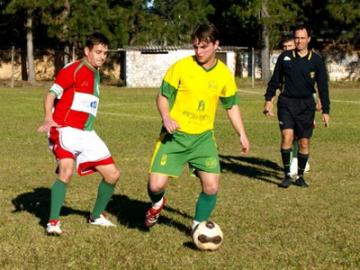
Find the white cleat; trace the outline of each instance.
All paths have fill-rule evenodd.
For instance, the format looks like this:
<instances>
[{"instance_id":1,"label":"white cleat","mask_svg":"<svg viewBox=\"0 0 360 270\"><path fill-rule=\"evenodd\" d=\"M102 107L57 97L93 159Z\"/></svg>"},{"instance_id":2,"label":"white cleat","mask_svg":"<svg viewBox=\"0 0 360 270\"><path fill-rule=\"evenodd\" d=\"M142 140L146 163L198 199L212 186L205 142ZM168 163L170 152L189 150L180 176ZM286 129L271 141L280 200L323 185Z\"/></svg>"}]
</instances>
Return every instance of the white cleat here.
<instances>
[{"instance_id":1,"label":"white cleat","mask_svg":"<svg viewBox=\"0 0 360 270\"><path fill-rule=\"evenodd\" d=\"M89 223L93 225L96 225L106 227L115 227L116 225L112 223L112 222L108 220L104 214L100 214L99 218L93 219L90 214L90 216L88 220Z\"/></svg>"},{"instance_id":2,"label":"white cleat","mask_svg":"<svg viewBox=\"0 0 360 270\"><path fill-rule=\"evenodd\" d=\"M63 232L60 226L61 224L59 220L50 220L48 224L47 222L46 233L49 235L54 235L58 236L62 234Z\"/></svg>"}]
</instances>

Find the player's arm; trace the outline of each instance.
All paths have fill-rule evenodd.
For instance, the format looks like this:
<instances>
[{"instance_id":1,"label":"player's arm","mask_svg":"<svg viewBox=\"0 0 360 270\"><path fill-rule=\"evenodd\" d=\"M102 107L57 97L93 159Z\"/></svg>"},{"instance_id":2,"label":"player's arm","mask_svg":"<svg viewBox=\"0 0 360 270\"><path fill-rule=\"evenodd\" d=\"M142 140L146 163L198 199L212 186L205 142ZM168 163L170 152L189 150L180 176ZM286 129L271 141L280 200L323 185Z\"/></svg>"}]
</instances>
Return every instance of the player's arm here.
<instances>
[{"instance_id":1,"label":"player's arm","mask_svg":"<svg viewBox=\"0 0 360 270\"><path fill-rule=\"evenodd\" d=\"M51 127L59 127L59 125L53 120L52 113L53 108L56 97L54 93L52 92L48 92L45 97L44 100L44 120L42 124L37 130L39 132L47 132L49 131Z\"/></svg>"},{"instance_id":2,"label":"player's arm","mask_svg":"<svg viewBox=\"0 0 360 270\"><path fill-rule=\"evenodd\" d=\"M265 101L263 110L263 114L266 116L274 116L273 109L273 97L275 96L277 88L278 89L280 89L282 80L282 70L281 63L283 55L281 54L278 59L275 66L273 74L270 81L269 82L264 97L265 97Z\"/></svg>"},{"instance_id":3,"label":"player's arm","mask_svg":"<svg viewBox=\"0 0 360 270\"><path fill-rule=\"evenodd\" d=\"M239 136L240 142L242 146L242 153L246 154L249 152L250 148L250 143L247 136L242 118L239 106L234 104L231 108L226 110L229 119L234 129Z\"/></svg>"},{"instance_id":4,"label":"player's arm","mask_svg":"<svg viewBox=\"0 0 360 270\"><path fill-rule=\"evenodd\" d=\"M162 119L163 125L163 126L167 131L167 132L171 133L171 134L175 132L179 127L176 121L171 118L170 115L169 103L168 98L159 93L157 96L156 102L158 110Z\"/></svg>"}]
</instances>

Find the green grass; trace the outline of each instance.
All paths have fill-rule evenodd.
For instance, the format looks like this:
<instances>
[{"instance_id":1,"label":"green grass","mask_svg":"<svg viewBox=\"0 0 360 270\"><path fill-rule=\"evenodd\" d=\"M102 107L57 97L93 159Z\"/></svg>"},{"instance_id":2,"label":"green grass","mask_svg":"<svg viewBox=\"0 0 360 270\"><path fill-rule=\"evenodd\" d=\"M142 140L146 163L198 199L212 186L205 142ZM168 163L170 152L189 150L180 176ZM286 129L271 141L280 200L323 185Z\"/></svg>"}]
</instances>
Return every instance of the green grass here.
<instances>
[{"instance_id":1,"label":"green grass","mask_svg":"<svg viewBox=\"0 0 360 270\"><path fill-rule=\"evenodd\" d=\"M146 188L149 159L161 125L154 101L157 89L132 89L109 87L102 87L102 99L95 129L108 145L122 172L122 177L108 208L111 220L118 223L118 227L107 229L89 226L84 217L92 207L95 199L99 177L95 175L84 177L74 176L69 188L61 216L65 233L62 237L47 237L44 232L49 210L50 188L55 178L53 157L47 146L46 134L36 134L36 128L42 123L42 101L46 87L0 88L0 130L1 146L0 169L0 269L360 269L360 263L360 195L360 152L359 145L360 123L360 83L331 84L332 111L330 128L323 128L319 114L311 148L311 172L306 176L311 188L303 189L292 186L286 190L276 187L282 177L279 149L279 133L276 119L268 120L262 115L264 85L257 85L253 90L247 82L240 81L242 113L252 146L249 156L240 156L240 145L223 110L219 108L215 131L221 156L223 171L217 206L211 218L222 227L225 237L223 245L217 252L202 252L195 250L187 233L194 211L195 202L200 189L197 179L188 177L186 169L179 179L171 180L167 192L169 202L158 224L148 232L142 229L143 216L148 203Z\"/></svg>"}]
</instances>

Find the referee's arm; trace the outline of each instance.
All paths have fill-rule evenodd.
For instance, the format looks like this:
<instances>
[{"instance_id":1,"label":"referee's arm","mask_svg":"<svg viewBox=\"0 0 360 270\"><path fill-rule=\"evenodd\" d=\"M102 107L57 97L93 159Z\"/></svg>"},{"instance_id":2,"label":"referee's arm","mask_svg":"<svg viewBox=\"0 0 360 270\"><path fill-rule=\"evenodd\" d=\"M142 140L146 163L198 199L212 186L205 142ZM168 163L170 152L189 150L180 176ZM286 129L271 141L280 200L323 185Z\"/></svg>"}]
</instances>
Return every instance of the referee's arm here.
<instances>
[{"instance_id":1,"label":"referee's arm","mask_svg":"<svg viewBox=\"0 0 360 270\"><path fill-rule=\"evenodd\" d=\"M329 92L328 85L328 76L326 70L326 68L324 62L320 60L317 64L318 74L316 80L320 98L322 105L322 113L325 114L329 114L330 108Z\"/></svg>"}]
</instances>

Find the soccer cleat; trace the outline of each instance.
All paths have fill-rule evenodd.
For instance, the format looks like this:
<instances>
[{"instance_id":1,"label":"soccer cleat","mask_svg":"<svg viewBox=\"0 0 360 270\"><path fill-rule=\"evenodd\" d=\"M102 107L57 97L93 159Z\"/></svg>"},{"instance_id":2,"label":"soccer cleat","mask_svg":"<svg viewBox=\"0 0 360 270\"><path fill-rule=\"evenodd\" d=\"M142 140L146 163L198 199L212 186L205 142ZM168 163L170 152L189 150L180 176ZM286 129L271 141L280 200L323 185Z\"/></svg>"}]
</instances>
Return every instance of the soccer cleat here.
<instances>
[{"instance_id":1,"label":"soccer cleat","mask_svg":"<svg viewBox=\"0 0 360 270\"><path fill-rule=\"evenodd\" d=\"M145 218L145 223L144 221L145 226L149 228L155 225L157 222L161 212L164 207L166 203L166 199L167 198L163 197L163 201L161 207L156 209L152 207L151 207L147 210Z\"/></svg>"},{"instance_id":2,"label":"soccer cleat","mask_svg":"<svg viewBox=\"0 0 360 270\"><path fill-rule=\"evenodd\" d=\"M61 225L60 221L56 219L52 219L54 220L50 220L49 223L47 223L46 231L48 235L60 235L64 232L61 229L60 225Z\"/></svg>"},{"instance_id":3,"label":"soccer cleat","mask_svg":"<svg viewBox=\"0 0 360 270\"><path fill-rule=\"evenodd\" d=\"M303 178L304 177L298 177L295 181L295 185L296 185L300 187L306 188L309 187L309 186Z\"/></svg>"},{"instance_id":4,"label":"soccer cleat","mask_svg":"<svg viewBox=\"0 0 360 270\"><path fill-rule=\"evenodd\" d=\"M107 219L106 214L102 213L99 217L95 219L90 215L88 218L88 222L93 225L96 225L106 227L115 227L116 225L112 223L112 222Z\"/></svg>"},{"instance_id":5,"label":"soccer cleat","mask_svg":"<svg viewBox=\"0 0 360 270\"><path fill-rule=\"evenodd\" d=\"M282 182L278 184L278 187L284 188L288 188L292 183L292 178L290 176L286 176Z\"/></svg>"}]
</instances>

